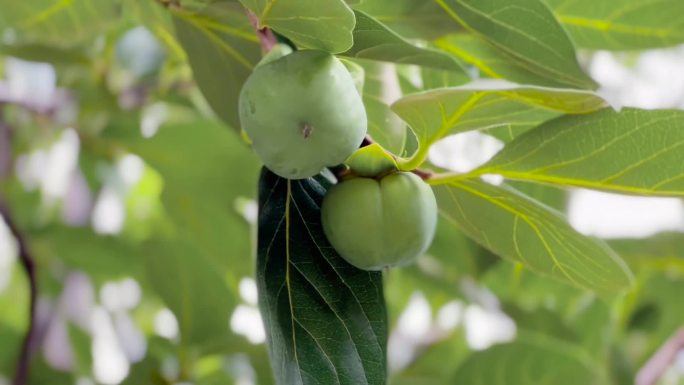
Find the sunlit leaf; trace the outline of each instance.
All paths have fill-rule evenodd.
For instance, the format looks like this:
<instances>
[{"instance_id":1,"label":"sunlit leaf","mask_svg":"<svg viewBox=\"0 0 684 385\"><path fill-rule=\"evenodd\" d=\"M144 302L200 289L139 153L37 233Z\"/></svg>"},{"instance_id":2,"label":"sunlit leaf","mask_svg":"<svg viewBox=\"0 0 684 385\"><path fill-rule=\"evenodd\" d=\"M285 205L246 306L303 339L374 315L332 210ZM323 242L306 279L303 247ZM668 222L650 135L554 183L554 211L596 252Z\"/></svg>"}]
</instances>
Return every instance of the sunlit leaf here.
<instances>
[{"instance_id":1,"label":"sunlit leaf","mask_svg":"<svg viewBox=\"0 0 684 385\"><path fill-rule=\"evenodd\" d=\"M354 31L354 45L344 55L367 59L393 62L399 64L411 64L458 72L465 76L463 68L454 58L439 51L427 48L421 48L407 41L370 16L360 11L355 11L356 19L356 25Z\"/></svg>"},{"instance_id":2,"label":"sunlit leaf","mask_svg":"<svg viewBox=\"0 0 684 385\"><path fill-rule=\"evenodd\" d=\"M481 36L500 50L511 56L510 60L522 62L531 71L540 76L562 82L572 87L595 89L595 82L582 71L577 61L574 45L547 5L540 0L494 0L490 1L472 0L436 0L460 24Z\"/></svg>"},{"instance_id":3,"label":"sunlit leaf","mask_svg":"<svg viewBox=\"0 0 684 385\"><path fill-rule=\"evenodd\" d=\"M684 164L681 160L684 149L684 112L673 110L650 111L633 109L626 109L620 112L605 109L592 114L581 116L566 116L549 122L519 137L475 173L499 173L507 178L599 189L634 194L684 196Z\"/></svg>"},{"instance_id":4,"label":"sunlit leaf","mask_svg":"<svg viewBox=\"0 0 684 385\"><path fill-rule=\"evenodd\" d=\"M433 186L437 197L440 215L457 226L466 234L501 257L520 263L532 271L605 294L617 292L628 288L632 280L632 275L625 263L606 245L601 241L581 235L566 222L562 215L551 209L541 205L510 188L495 186L475 180L464 180Z\"/></svg>"},{"instance_id":5,"label":"sunlit leaf","mask_svg":"<svg viewBox=\"0 0 684 385\"><path fill-rule=\"evenodd\" d=\"M476 67L483 77L509 80L516 83L552 87L565 88L569 85L561 79L539 75L530 69L528 64L522 61L512 60L510 56L489 43L483 38L473 34L462 33L445 36L436 41L435 46L453 55L462 61Z\"/></svg>"},{"instance_id":6,"label":"sunlit leaf","mask_svg":"<svg viewBox=\"0 0 684 385\"><path fill-rule=\"evenodd\" d=\"M640 0L545 0L552 8L559 20L566 28L577 45L582 48L621 50L643 49L669 46L684 43L684 20L681 16L684 12L684 2L677 0L648 1Z\"/></svg>"},{"instance_id":7,"label":"sunlit leaf","mask_svg":"<svg viewBox=\"0 0 684 385\"><path fill-rule=\"evenodd\" d=\"M409 124L418 140L419 152L409 161L410 167L419 166L430 145L446 135L471 130L486 130L504 126L509 130L515 130L518 126L529 127L547 120L561 113L572 113L581 114L594 111L605 106L605 102L594 93L583 91L565 90L535 87L515 87L507 85L499 88L489 88L459 87L438 89L404 97L392 105L392 109L405 121Z\"/></svg>"}]
</instances>

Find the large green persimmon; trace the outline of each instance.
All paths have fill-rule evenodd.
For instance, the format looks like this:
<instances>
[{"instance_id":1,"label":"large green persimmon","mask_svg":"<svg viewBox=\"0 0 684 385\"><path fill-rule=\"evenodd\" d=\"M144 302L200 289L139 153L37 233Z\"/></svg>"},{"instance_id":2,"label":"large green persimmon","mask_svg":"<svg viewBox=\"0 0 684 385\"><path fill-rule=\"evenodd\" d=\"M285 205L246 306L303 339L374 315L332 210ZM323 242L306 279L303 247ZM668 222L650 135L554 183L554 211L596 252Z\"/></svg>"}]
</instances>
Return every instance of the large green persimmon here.
<instances>
[{"instance_id":1,"label":"large green persimmon","mask_svg":"<svg viewBox=\"0 0 684 385\"><path fill-rule=\"evenodd\" d=\"M324 231L331 244L340 255L351 264L364 270L380 270L384 268L409 263L425 252L430 245L435 233L437 221L437 207L434 194L429 185L413 173L395 172L378 179L361 177L346 180L332 187L327 193L322 204L322 222Z\"/></svg>"},{"instance_id":2,"label":"large green persimmon","mask_svg":"<svg viewBox=\"0 0 684 385\"><path fill-rule=\"evenodd\" d=\"M240 119L242 127L252 141L254 150L268 168L279 176L290 179L300 179L316 175L325 167L342 163L359 147L367 131L367 120L364 105L351 75L342 63L335 57L321 50L298 51L258 66L243 86L239 102Z\"/></svg>"}]
</instances>

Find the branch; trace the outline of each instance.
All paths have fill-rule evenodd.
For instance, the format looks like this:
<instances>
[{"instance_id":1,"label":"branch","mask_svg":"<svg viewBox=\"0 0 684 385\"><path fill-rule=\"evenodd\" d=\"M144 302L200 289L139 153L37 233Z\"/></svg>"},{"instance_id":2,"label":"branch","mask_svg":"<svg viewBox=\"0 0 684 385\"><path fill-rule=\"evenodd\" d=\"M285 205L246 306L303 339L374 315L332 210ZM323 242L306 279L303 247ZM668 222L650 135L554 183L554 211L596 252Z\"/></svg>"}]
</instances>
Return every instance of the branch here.
<instances>
[{"instance_id":1,"label":"branch","mask_svg":"<svg viewBox=\"0 0 684 385\"><path fill-rule=\"evenodd\" d=\"M684 327L681 327L678 331L671 336L660 348L646 363L638 372L635 379L635 385L655 385L668 368L674 361L679 351L684 349Z\"/></svg>"},{"instance_id":2,"label":"branch","mask_svg":"<svg viewBox=\"0 0 684 385\"><path fill-rule=\"evenodd\" d=\"M30 362L30 357L36 333L35 328L35 323L37 295L37 284L36 269L34 259L30 253L26 240L14 221L8 206L4 202L0 202L0 213L4 220L10 231L17 241L20 261L29 281L30 289L29 316L29 322L28 329L24 338L15 373L14 385L27 385Z\"/></svg>"},{"instance_id":3,"label":"branch","mask_svg":"<svg viewBox=\"0 0 684 385\"><path fill-rule=\"evenodd\" d=\"M260 41L262 49L264 53L269 52L278 42L276 37L270 28L262 27L259 26L259 20L257 16L251 11L247 9L247 13L251 23Z\"/></svg>"}]
</instances>

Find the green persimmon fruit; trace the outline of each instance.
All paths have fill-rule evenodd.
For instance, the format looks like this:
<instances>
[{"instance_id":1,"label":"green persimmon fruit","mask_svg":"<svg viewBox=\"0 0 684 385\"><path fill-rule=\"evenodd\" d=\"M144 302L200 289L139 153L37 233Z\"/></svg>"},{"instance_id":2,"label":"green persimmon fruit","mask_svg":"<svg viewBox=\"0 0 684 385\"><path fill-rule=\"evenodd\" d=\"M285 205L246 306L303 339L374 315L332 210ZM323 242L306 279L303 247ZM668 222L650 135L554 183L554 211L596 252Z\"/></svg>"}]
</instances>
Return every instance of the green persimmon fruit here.
<instances>
[{"instance_id":1,"label":"green persimmon fruit","mask_svg":"<svg viewBox=\"0 0 684 385\"><path fill-rule=\"evenodd\" d=\"M359 147L367 131L367 117L361 97L349 72L337 58L325 52L313 50L295 52L257 66L242 88L239 103L240 124L251 140L255 151L266 167L281 177L292 179L301 179L316 175L324 168L342 163Z\"/></svg>"},{"instance_id":2,"label":"green persimmon fruit","mask_svg":"<svg viewBox=\"0 0 684 385\"><path fill-rule=\"evenodd\" d=\"M403 172L394 172L379 179L359 177L343 181L331 188L324 198L322 205L322 221L324 233L335 250L349 263L364 270L380 270L384 268L408 263L424 253L430 245L435 233L437 221L437 206L433 191L424 181L413 173Z\"/></svg>"}]
</instances>

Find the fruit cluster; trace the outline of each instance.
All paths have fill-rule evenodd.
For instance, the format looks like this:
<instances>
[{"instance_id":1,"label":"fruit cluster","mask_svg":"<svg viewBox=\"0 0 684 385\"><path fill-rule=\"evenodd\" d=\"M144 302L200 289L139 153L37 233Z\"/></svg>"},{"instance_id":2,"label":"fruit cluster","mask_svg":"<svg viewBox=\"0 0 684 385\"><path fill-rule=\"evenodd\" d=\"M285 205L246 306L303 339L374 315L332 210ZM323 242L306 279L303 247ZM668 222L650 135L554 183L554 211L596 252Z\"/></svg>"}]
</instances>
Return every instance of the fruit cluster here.
<instances>
[{"instance_id":1,"label":"fruit cluster","mask_svg":"<svg viewBox=\"0 0 684 385\"><path fill-rule=\"evenodd\" d=\"M349 71L336 57L322 51L308 50L292 52L289 48L279 46L263 58L241 90L239 108L241 125L251 140L254 150L266 167L279 176L289 179L302 179L317 175L325 168L343 164L359 147L367 133L367 117L362 98ZM421 178L410 172L384 170L376 175L355 174L352 166L352 172L327 192L321 208L323 229L330 243L343 258L356 267L368 270L380 270L387 267L406 264L426 252L434 236L437 219L437 208L433 191Z\"/></svg>"}]
</instances>

